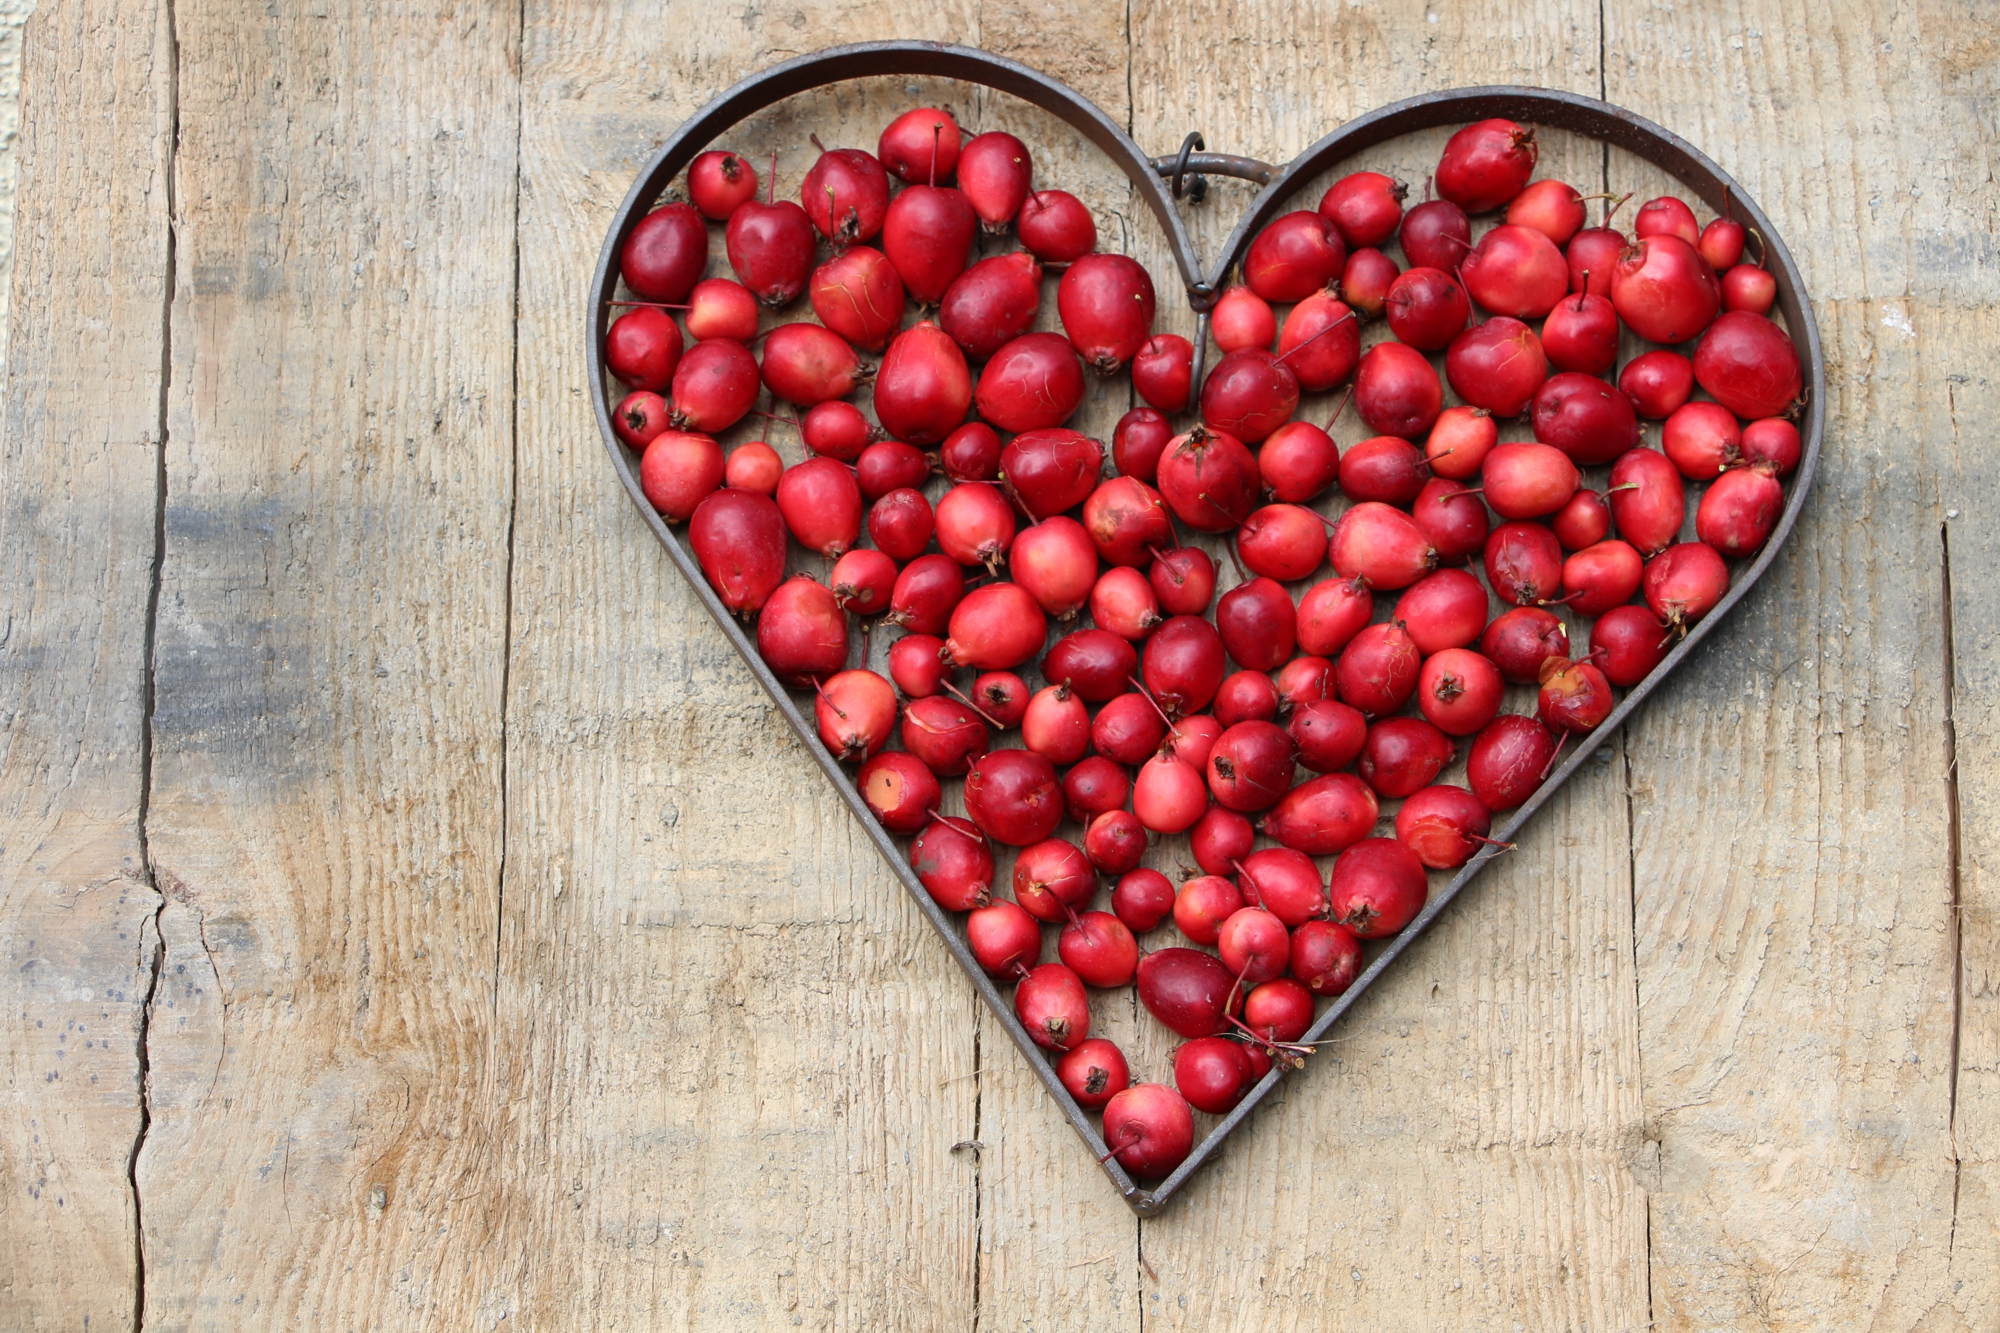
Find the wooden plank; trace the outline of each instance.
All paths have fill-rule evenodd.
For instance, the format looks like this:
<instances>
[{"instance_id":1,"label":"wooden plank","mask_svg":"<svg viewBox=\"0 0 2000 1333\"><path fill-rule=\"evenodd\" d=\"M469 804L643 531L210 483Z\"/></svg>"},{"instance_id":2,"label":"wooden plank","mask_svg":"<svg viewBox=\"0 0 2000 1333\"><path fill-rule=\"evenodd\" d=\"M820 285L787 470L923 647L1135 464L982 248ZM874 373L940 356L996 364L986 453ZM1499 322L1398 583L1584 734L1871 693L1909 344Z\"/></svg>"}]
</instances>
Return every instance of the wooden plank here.
<instances>
[{"instance_id":1,"label":"wooden plank","mask_svg":"<svg viewBox=\"0 0 2000 1333\"><path fill-rule=\"evenodd\" d=\"M1616 747L1559 795L1522 840L1520 855L1498 864L1349 1016L1306 1074L1272 1097L1163 1218L1144 1223L1148 1324L1190 1328L1320 1328L1335 1309L1339 1326L1639 1328L1646 1323L1644 1203L1625 798ZM1211 149L1282 161L1357 113L1430 88L1508 81L1598 91L1597 9L1583 5L1520 5L1496 13L1410 5L1311 13L1248 2L1205 7L1198 22L1163 8L1134 18L1138 137L1171 148L1188 128L1201 128ZM1310 208L1333 177L1364 166L1391 171L1421 190L1446 135L1440 131L1385 145L1299 190L1296 206ZM1597 145L1545 133L1541 173L1591 184L1602 166ZM1252 190L1217 180L1194 228L1212 256ZM1282 31L1284 42L1235 42L1221 61L1210 50L1211 34ZM1348 416L1334 428L1344 447L1368 433ZM1338 395L1308 402L1302 414L1323 421Z\"/></svg>"},{"instance_id":2,"label":"wooden plank","mask_svg":"<svg viewBox=\"0 0 2000 1333\"><path fill-rule=\"evenodd\" d=\"M151 838L165 893L163 979L149 1038L155 1121L137 1166L144 1216L146 1327L339 1327L462 1324L480 1307L454 1285L496 1199L482 1195L503 800L501 730L511 485L517 14L509 8L303 4L256 12L184 0L176 8L180 53L180 241L174 302Z\"/></svg>"},{"instance_id":3,"label":"wooden plank","mask_svg":"<svg viewBox=\"0 0 2000 1333\"><path fill-rule=\"evenodd\" d=\"M143 1008L157 959L156 909L142 842L148 603L152 585L166 286L173 80L170 35L162 5L112 2L43 7L26 40L13 275L13 331L0 419L0 1043L7 1050L0 1119L0 1319L9 1328L125 1327L134 1317L137 1269L135 1212L127 1165L142 1133Z\"/></svg>"},{"instance_id":4,"label":"wooden plank","mask_svg":"<svg viewBox=\"0 0 2000 1333\"><path fill-rule=\"evenodd\" d=\"M1994 206L1982 104L1967 78L1993 49L1993 23L1935 5L1890 12L1853 4L1811 17L1791 5L1745 4L1729 23L1691 25L1662 5L1607 6L1608 95L1689 137L1739 176L1784 230L1816 300L1831 370L1828 438L1816 495L1786 556L1702 660L1666 689L1632 730L1640 979L1648 1136L1660 1145L1652 1221L1654 1313L1662 1327L1994 1326L1991 1202L1954 1235L1955 1168L1952 1145L1954 939L1940 508L1951 503L1951 376L1989 377L1991 343L1975 315L1931 316L1940 302L1991 301L1992 271L1975 251ZM1975 911L1967 944L1991 954L1991 929ZM1990 488L1991 465L1968 457L1956 464Z\"/></svg>"}]
</instances>

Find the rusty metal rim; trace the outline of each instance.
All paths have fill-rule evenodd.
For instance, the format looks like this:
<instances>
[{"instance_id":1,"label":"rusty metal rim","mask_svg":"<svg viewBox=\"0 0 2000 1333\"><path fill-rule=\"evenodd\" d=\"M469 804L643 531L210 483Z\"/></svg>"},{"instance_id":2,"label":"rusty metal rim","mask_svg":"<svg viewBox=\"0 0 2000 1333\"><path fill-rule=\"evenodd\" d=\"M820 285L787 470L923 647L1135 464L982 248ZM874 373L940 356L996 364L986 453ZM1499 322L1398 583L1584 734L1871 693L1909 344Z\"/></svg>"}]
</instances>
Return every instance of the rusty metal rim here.
<instances>
[{"instance_id":1,"label":"rusty metal rim","mask_svg":"<svg viewBox=\"0 0 2000 1333\"><path fill-rule=\"evenodd\" d=\"M1278 1070L1267 1075L1199 1144L1175 1172L1151 1190L1141 1189L1107 1152L1102 1136L1067 1091L945 913L921 886L903 853L870 812L853 783L712 589L688 551L648 502L612 426L602 348L618 280L617 257L631 229L699 151L739 121L789 96L833 83L875 76L922 75L968 81L1018 96L1080 129L1122 169L1161 222L1203 334L1216 289L1251 237L1303 183L1356 152L1412 131L1498 116L1574 131L1613 144L1661 167L1720 211L1725 201L1762 233L1787 328L1800 347L1807 380L1802 459L1778 525L1757 558L1737 574L1727 595L1494 835L1509 841L1541 806L1680 664L1762 577L1793 529L1815 474L1824 427L1825 375L1819 336L1798 270L1770 221L1736 182L1698 150L1654 123L1608 103L1556 91L1510 85L1428 93L1368 113L1326 136L1280 170L1246 158L1195 152L1151 159L1092 102L1036 70L976 49L919 42L878 42L835 48L795 59L740 82L680 126L640 172L612 221L596 267L586 319L586 356L593 406L610 459L635 507L855 816L1014 1043L1134 1212L1153 1216L1281 1080ZM1209 275L1204 278L1182 219L1161 176L1205 171L1270 182L1241 219ZM1306 1039L1319 1039L1493 858L1490 848L1468 863L1316 1021Z\"/></svg>"}]
</instances>

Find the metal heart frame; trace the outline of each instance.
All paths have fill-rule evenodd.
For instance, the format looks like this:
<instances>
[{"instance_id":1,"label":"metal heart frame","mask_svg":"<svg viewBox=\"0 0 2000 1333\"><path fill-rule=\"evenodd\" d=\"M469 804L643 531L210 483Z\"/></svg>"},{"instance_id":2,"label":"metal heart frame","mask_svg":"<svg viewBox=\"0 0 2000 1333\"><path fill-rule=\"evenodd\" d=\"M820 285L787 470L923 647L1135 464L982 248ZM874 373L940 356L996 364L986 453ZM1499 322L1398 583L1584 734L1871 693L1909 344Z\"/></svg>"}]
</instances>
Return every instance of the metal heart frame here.
<instances>
[{"instance_id":1,"label":"metal heart frame","mask_svg":"<svg viewBox=\"0 0 2000 1333\"><path fill-rule=\"evenodd\" d=\"M1250 159L1193 151L1201 141L1193 134L1177 155L1150 158L1094 103L1035 69L973 48L900 41L846 45L790 60L736 84L675 130L635 179L608 230L591 285L584 341L593 406L612 465L638 512L826 775L1042 1083L1135 1214L1155 1215L1285 1075L1274 1067L1209 1133L1171 1175L1150 1190L1140 1187L1120 1166L946 914L922 886L903 852L869 810L850 777L819 739L816 727L764 663L749 635L722 604L690 553L644 496L636 469L613 430L603 348L619 277L617 258L632 228L696 155L730 127L787 97L833 83L873 77L922 75L974 83L1019 97L1069 123L1097 145L1139 190L1165 234L1198 321L1194 369L1199 384L1208 316L1224 277L1256 234L1302 185L1356 152L1413 132L1499 116L1566 130L1609 143L1662 168L1720 213L1726 207L1760 232L1778 291L1777 306L1800 353L1806 379L1801 458L1777 526L1756 559L1736 572L1727 594L1539 788L1491 836L1506 843L1658 686L1690 656L1769 568L1796 525L1817 468L1825 422L1825 372L1819 335L1797 266L1767 217L1731 177L1693 146L1643 117L1601 101L1563 92L1519 86L1473 87L1430 93L1395 103L1348 122L1280 169ZM1227 174L1264 184L1211 269L1204 275L1175 200L1187 173ZM1489 846L1473 859L1376 955L1353 985L1320 1015L1303 1040L1319 1040L1494 857Z\"/></svg>"}]
</instances>

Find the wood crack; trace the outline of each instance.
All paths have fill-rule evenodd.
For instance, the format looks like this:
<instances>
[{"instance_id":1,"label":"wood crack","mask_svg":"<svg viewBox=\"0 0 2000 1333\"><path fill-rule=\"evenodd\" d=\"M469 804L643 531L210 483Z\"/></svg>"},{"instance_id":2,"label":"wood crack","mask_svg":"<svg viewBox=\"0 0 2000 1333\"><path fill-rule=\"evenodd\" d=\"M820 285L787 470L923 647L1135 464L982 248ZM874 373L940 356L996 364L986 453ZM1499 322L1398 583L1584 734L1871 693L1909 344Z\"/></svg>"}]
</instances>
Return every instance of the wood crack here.
<instances>
[{"instance_id":1,"label":"wood crack","mask_svg":"<svg viewBox=\"0 0 2000 1333\"><path fill-rule=\"evenodd\" d=\"M1953 1178L1951 1223L1948 1235L1947 1264L1954 1255L1962 1173L1962 1163L1956 1136L1956 1124L1963 1006L1962 907L1962 831L1955 715L1955 656L1949 524L1940 525L1942 588L1942 624L1946 811L1948 836L1949 925L1952 965L1951 1026L1947 1088L1947 1142L1952 1156Z\"/></svg>"}]
</instances>

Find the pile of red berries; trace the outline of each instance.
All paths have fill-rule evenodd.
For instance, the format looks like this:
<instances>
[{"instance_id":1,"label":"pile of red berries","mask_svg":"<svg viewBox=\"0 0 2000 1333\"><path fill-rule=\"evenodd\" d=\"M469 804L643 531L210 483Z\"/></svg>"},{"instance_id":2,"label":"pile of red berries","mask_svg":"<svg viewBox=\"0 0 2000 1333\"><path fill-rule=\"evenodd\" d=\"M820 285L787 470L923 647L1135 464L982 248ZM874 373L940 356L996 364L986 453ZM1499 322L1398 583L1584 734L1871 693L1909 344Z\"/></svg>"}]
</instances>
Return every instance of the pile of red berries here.
<instances>
[{"instance_id":1,"label":"pile of red berries","mask_svg":"<svg viewBox=\"0 0 2000 1333\"><path fill-rule=\"evenodd\" d=\"M756 624L758 651L786 685L813 692L819 730L885 828L909 838L913 869L991 975L1016 981L1016 1012L1080 1104L1104 1108L1106 1143L1136 1176L1164 1175L1191 1150L1194 1109L1226 1113L1273 1063L1295 1064L1319 998L1341 995L1363 968L1365 943L1403 931L1427 901L1429 871L1457 868L1551 773L1564 737L1593 730L1730 586L1730 565L1767 541L1799 457L1800 356L1769 311L1776 285L1745 253L1746 228L1663 197L1638 210L1635 237L1584 223L1586 198L1562 181L1534 181L1534 130L1492 119L1453 135L1434 174L1436 198L1404 211L1405 186L1360 171L1260 232L1211 316L1219 357L1197 390L1188 340L1156 331L1153 281L1132 258L1099 252L1092 213L1067 192L1035 189L1029 148L1005 132L964 139L949 112L921 107L889 125L876 150L822 150L794 201L776 199L742 156L708 151L688 171L687 196L645 216L621 253L630 309L609 328L605 363L630 389L613 418L654 506L678 524L723 603ZM1181 1037L1169 1085L1134 1084L1115 1044L1092 1038L1088 989L1136 984L1145 1009ZM789 468L766 442L718 443L765 392L793 408L808 458ZM1109 448L1068 427L1093 377L1128 371L1136 397ZM1350 401L1373 436L1341 451L1324 426L1296 418L1301 395L1351 383ZM1153 838L1186 833L1193 862L1179 886L1142 862ZM789 308L804 294L815 318L764 328L759 307ZM711 223L720 223L733 279L707 276ZM1137 938L1170 920L1189 945L1142 950ZM882 675L865 664L876 626L896 629ZM1655 344L1610 378L1624 330ZM995 845L1016 848L1009 896L996 885ZM1048 280L1063 332L1035 331ZM1532 711L1506 712L1509 685L1534 687ZM946 781L960 779L964 816L945 814ZM1464 786L1438 781L1467 744ZM873 423L848 399L872 378ZM1022 248L973 260L1010 229ZM1379 319L1390 335L1363 350L1363 324ZM1233 580L1188 532L1231 557ZM1643 421L1661 421L1661 449L1643 443ZM1475 238L1473 214L1505 213Z\"/></svg>"}]
</instances>

